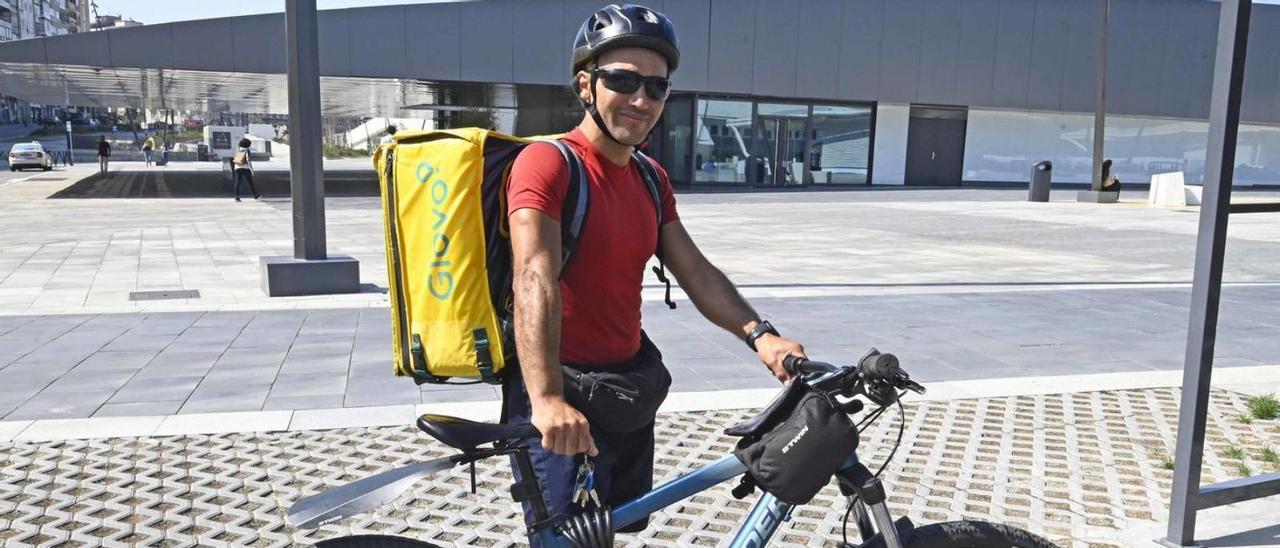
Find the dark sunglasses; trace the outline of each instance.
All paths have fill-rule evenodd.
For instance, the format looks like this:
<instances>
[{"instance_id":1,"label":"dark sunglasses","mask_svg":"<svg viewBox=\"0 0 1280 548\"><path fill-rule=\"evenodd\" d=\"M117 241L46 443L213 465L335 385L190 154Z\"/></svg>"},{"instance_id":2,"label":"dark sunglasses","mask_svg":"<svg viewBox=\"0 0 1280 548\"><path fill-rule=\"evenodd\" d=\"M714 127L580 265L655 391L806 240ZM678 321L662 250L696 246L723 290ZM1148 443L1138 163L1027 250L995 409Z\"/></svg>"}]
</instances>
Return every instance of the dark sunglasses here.
<instances>
[{"instance_id":1,"label":"dark sunglasses","mask_svg":"<svg viewBox=\"0 0 1280 548\"><path fill-rule=\"evenodd\" d=\"M657 101L664 101L670 96L670 79L666 77L644 76L636 72L624 69L605 69L595 68L590 73L600 78L607 89L620 94L627 95L634 93L643 85L647 96L651 99Z\"/></svg>"}]
</instances>

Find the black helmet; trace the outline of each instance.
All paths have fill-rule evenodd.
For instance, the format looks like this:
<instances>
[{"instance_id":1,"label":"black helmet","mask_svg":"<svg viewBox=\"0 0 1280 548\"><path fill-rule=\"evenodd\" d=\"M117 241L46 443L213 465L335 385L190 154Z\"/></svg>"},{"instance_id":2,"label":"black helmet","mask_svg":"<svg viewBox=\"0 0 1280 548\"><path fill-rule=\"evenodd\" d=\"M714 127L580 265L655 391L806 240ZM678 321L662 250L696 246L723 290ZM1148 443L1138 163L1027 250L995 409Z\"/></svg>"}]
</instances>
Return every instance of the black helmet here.
<instances>
[{"instance_id":1,"label":"black helmet","mask_svg":"<svg viewBox=\"0 0 1280 548\"><path fill-rule=\"evenodd\" d=\"M589 62L610 50L625 47L640 47L652 50L666 58L669 72L674 72L678 66L679 56L678 42L671 21L663 14L645 7L632 4L619 5L611 4L599 10L586 20L577 32L573 46L571 71L576 74Z\"/></svg>"}]
</instances>

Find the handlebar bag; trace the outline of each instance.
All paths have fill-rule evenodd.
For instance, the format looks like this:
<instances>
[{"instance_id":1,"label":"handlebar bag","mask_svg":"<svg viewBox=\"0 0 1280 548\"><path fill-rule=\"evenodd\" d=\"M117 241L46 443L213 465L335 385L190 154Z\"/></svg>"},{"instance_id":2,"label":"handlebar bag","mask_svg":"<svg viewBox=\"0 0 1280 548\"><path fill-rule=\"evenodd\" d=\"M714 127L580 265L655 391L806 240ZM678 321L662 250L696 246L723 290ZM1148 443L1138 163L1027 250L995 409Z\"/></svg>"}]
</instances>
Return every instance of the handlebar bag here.
<instances>
[{"instance_id":1,"label":"handlebar bag","mask_svg":"<svg viewBox=\"0 0 1280 548\"><path fill-rule=\"evenodd\" d=\"M825 394L810 388L806 383L796 380L787 389L801 392L789 414L783 409L776 409L773 414L778 418L773 426L761 434L742 438L735 449L735 455L745 464L752 479L756 484L782 501L794 505L806 504L826 485L858 445L858 432L848 416Z\"/></svg>"}]
</instances>

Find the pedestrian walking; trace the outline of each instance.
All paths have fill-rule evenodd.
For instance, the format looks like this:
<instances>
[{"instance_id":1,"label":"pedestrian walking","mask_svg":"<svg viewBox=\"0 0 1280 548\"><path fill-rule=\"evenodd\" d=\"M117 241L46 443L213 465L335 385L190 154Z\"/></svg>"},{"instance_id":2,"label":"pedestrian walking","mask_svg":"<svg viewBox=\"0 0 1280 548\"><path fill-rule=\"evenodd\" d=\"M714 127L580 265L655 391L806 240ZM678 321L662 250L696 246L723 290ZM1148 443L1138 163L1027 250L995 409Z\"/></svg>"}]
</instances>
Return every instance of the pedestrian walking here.
<instances>
[{"instance_id":1,"label":"pedestrian walking","mask_svg":"<svg viewBox=\"0 0 1280 548\"><path fill-rule=\"evenodd\" d=\"M145 159L146 167L151 167L153 164L153 151L155 147L155 142L153 137L148 135L142 147L142 151Z\"/></svg>"},{"instance_id":2,"label":"pedestrian walking","mask_svg":"<svg viewBox=\"0 0 1280 548\"><path fill-rule=\"evenodd\" d=\"M241 199L240 189L242 180L247 182L249 189L255 200L261 196L256 189L253 179L254 172L251 157L250 150L251 142L249 138L244 137L239 141L237 150L232 160L234 169L235 191L235 201L240 203Z\"/></svg>"},{"instance_id":3,"label":"pedestrian walking","mask_svg":"<svg viewBox=\"0 0 1280 548\"><path fill-rule=\"evenodd\" d=\"M109 157L111 152L111 147L105 138L105 136L100 136L97 145L97 152L100 168L100 173L106 173L108 170Z\"/></svg>"}]
</instances>

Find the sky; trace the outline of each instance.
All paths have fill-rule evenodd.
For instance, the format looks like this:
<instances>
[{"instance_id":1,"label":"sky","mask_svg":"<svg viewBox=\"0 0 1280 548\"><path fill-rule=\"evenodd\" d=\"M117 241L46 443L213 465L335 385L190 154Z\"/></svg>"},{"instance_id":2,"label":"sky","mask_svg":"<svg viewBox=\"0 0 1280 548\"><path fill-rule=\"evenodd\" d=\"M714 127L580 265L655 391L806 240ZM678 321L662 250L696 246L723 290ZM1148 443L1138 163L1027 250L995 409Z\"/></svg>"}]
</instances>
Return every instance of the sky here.
<instances>
[{"instance_id":1,"label":"sky","mask_svg":"<svg viewBox=\"0 0 1280 548\"><path fill-rule=\"evenodd\" d=\"M284 0L220 0L210 1L188 0L95 0L100 15L120 15L146 24L276 12L284 12ZM437 2L446 0L317 0L318 9L337 9L353 7ZM1255 0L1255 3L1280 4L1280 0ZM601 6L610 0L601 0Z\"/></svg>"}]
</instances>

